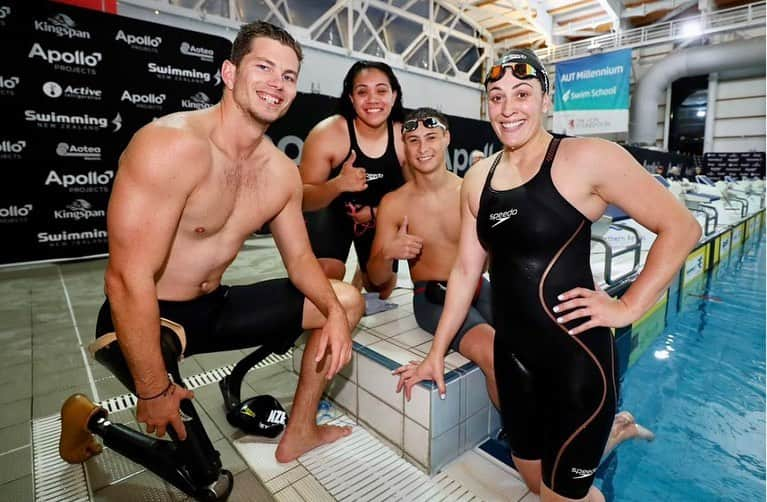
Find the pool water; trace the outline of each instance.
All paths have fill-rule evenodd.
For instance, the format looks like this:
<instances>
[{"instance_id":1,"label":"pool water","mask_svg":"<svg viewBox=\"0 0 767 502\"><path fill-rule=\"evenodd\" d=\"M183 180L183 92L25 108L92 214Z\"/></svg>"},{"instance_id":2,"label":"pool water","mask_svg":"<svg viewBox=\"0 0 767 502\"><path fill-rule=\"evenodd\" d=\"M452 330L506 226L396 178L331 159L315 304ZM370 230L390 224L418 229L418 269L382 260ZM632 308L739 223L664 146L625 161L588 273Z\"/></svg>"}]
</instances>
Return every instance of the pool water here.
<instances>
[{"instance_id":1,"label":"pool water","mask_svg":"<svg viewBox=\"0 0 767 502\"><path fill-rule=\"evenodd\" d=\"M762 237L754 238L735 251L707 276L688 286L680 295L681 310L635 364L627 370L622 383L621 409L630 410L638 420L656 433L655 442L630 441L619 446L597 474L598 482L608 501L765 501L765 243Z\"/></svg>"}]
</instances>

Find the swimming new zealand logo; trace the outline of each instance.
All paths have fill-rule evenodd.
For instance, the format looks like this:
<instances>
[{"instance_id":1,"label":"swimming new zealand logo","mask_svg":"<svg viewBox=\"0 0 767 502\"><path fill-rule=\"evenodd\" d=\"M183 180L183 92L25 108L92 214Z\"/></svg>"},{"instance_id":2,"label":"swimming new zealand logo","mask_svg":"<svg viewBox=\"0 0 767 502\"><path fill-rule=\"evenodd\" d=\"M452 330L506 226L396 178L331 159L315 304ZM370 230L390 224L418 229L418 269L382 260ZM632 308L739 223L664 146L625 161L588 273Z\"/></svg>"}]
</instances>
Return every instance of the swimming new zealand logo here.
<instances>
[{"instance_id":1,"label":"swimming new zealand logo","mask_svg":"<svg viewBox=\"0 0 767 502\"><path fill-rule=\"evenodd\" d=\"M186 99L181 99L181 108L188 109L199 110L210 107L211 105L210 99L206 93L199 91L190 97Z\"/></svg>"},{"instance_id":2,"label":"swimming new zealand logo","mask_svg":"<svg viewBox=\"0 0 767 502\"><path fill-rule=\"evenodd\" d=\"M193 68L180 68L169 65L159 65L153 62L149 62L147 65L148 72L156 75L159 79L172 80L196 83L208 83L211 79L211 74L207 72L203 72Z\"/></svg>"},{"instance_id":3,"label":"swimming new zealand logo","mask_svg":"<svg viewBox=\"0 0 767 502\"><path fill-rule=\"evenodd\" d=\"M214 51L210 49L195 46L185 41L181 43L179 50L181 54L198 58L202 61L207 62L213 62L214 55Z\"/></svg>"},{"instance_id":4,"label":"swimming new zealand logo","mask_svg":"<svg viewBox=\"0 0 767 502\"><path fill-rule=\"evenodd\" d=\"M33 28L37 31L54 34L59 37L64 37L70 39L91 39L91 34L87 31L77 29L75 21L70 17L63 13L59 13L54 16L50 17L46 20L35 20Z\"/></svg>"},{"instance_id":5,"label":"swimming new zealand logo","mask_svg":"<svg viewBox=\"0 0 767 502\"><path fill-rule=\"evenodd\" d=\"M101 160L101 147L82 145L71 145L67 143L59 142L56 148L56 154L61 157L78 158L85 160Z\"/></svg>"},{"instance_id":6,"label":"swimming new zealand logo","mask_svg":"<svg viewBox=\"0 0 767 502\"><path fill-rule=\"evenodd\" d=\"M90 203L84 199L75 199L72 203L67 205L65 209L55 210L53 212L54 219L61 220L76 220L74 221L87 220L93 218L105 218L105 210L101 209L94 209L91 203Z\"/></svg>"},{"instance_id":7,"label":"swimming new zealand logo","mask_svg":"<svg viewBox=\"0 0 767 502\"><path fill-rule=\"evenodd\" d=\"M34 110L25 110L24 114L26 122L32 122L40 128L87 131L95 131L106 129L110 126L110 121L107 117L99 116L92 116L88 114L78 115L67 115L54 112L38 112ZM119 113L111 120L112 128L112 132L116 132L120 130L122 126L122 120Z\"/></svg>"},{"instance_id":8,"label":"swimming new zealand logo","mask_svg":"<svg viewBox=\"0 0 767 502\"><path fill-rule=\"evenodd\" d=\"M106 242L107 236L106 230L95 228L89 231L77 232L62 231L53 233L47 232L38 232L37 239L39 243L46 243L55 246L62 246L88 244Z\"/></svg>"},{"instance_id":9,"label":"swimming new zealand logo","mask_svg":"<svg viewBox=\"0 0 767 502\"><path fill-rule=\"evenodd\" d=\"M518 213L518 209L514 208L508 210L500 212L492 213L489 216L489 221L494 222L491 226L492 229L497 226L511 218L512 216L516 216Z\"/></svg>"}]
</instances>

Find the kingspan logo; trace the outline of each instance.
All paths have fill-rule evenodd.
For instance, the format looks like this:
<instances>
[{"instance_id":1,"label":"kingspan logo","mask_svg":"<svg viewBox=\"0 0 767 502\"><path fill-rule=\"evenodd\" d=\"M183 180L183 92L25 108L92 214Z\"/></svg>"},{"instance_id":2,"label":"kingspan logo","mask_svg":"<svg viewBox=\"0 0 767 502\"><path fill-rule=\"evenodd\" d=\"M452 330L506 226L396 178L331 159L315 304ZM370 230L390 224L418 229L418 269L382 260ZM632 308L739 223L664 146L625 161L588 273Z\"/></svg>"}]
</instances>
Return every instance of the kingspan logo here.
<instances>
[{"instance_id":1,"label":"kingspan logo","mask_svg":"<svg viewBox=\"0 0 767 502\"><path fill-rule=\"evenodd\" d=\"M40 58L51 64L55 65L61 63L69 65L87 66L94 69L102 60L102 54L98 52L87 53L81 50L77 50L73 52L66 51L62 51L55 49L45 49L41 44L36 42L33 45L28 55L28 59Z\"/></svg>"},{"instance_id":2,"label":"kingspan logo","mask_svg":"<svg viewBox=\"0 0 767 502\"><path fill-rule=\"evenodd\" d=\"M0 75L0 90L7 90L12 91L16 89L20 82L20 77L16 76L7 77Z\"/></svg>"},{"instance_id":3,"label":"kingspan logo","mask_svg":"<svg viewBox=\"0 0 767 502\"><path fill-rule=\"evenodd\" d=\"M156 94L152 93L148 94L132 93L128 90L124 90L121 97L121 101L128 101L139 108L156 109L160 109L165 101L167 96L164 93L160 94Z\"/></svg>"},{"instance_id":4,"label":"kingspan logo","mask_svg":"<svg viewBox=\"0 0 767 502\"><path fill-rule=\"evenodd\" d=\"M13 223L26 221L29 217L33 209L33 205L29 202L28 204L18 205L13 205L6 207L0 207L0 223Z\"/></svg>"},{"instance_id":5,"label":"kingspan logo","mask_svg":"<svg viewBox=\"0 0 767 502\"><path fill-rule=\"evenodd\" d=\"M127 33L122 30L118 30L115 36L115 41L120 41L128 45L133 49L151 52L157 52L163 40L161 36L138 35Z\"/></svg>"},{"instance_id":6,"label":"kingspan logo","mask_svg":"<svg viewBox=\"0 0 767 502\"><path fill-rule=\"evenodd\" d=\"M56 210L52 213L55 219L80 221L81 220L87 220L93 218L101 218L105 217L105 210L101 209L94 209L91 203L83 199L77 199L70 204L66 206L66 209Z\"/></svg>"},{"instance_id":7,"label":"kingspan logo","mask_svg":"<svg viewBox=\"0 0 767 502\"><path fill-rule=\"evenodd\" d=\"M181 54L189 56L196 57L203 61L208 62L213 62L214 55L214 51L210 49L195 46L185 41L181 43L179 50Z\"/></svg>"},{"instance_id":8,"label":"kingspan logo","mask_svg":"<svg viewBox=\"0 0 767 502\"><path fill-rule=\"evenodd\" d=\"M59 37L86 39L91 39L91 34L87 31L77 29L74 20L68 16L62 13L58 13L47 20L35 20L34 25L35 30L47 33L52 33Z\"/></svg>"},{"instance_id":9,"label":"kingspan logo","mask_svg":"<svg viewBox=\"0 0 767 502\"><path fill-rule=\"evenodd\" d=\"M61 157L81 158L85 160L101 160L101 148L99 147L82 145L71 145L67 143L59 142L56 148L56 154Z\"/></svg>"},{"instance_id":10,"label":"kingspan logo","mask_svg":"<svg viewBox=\"0 0 767 502\"><path fill-rule=\"evenodd\" d=\"M89 231L79 232L70 232L64 231L52 233L46 232L38 232L37 237L39 243L50 243L54 245L64 245L79 242L96 242L106 240L107 236L106 230L96 229L95 228Z\"/></svg>"},{"instance_id":11,"label":"kingspan logo","mask_svg":"<svg viewBox=\"0 0 767 502\"><path fill-rule=\"evenodd\" d=\"M110 170L100 173L96 171L90 171L84 174L67 174L61 175L55 170L50 170L45 182L45 186L52 185L59 185L66 188L70 187L85 186L105 186L109 184L114 177L114 171Z\"/></svg>"},{"instance_id":12,"label":"kingspan logo","mask_svg":"<svg viewBox=\"0 0 767 502\"><path fill-rule=\"evenodd\" d=\"M210 98L203 92L201 91L196 93L190 97L186 99L181 99L181 107L185 109L191 109L198 110L206 108L211 106Z\"/></svg>"},{"instance_id":13,"label":"kingspan logo","mask_svg":"<svg viewBox=\"0 0 767 502\"><path fill-rule=\"evenodd\" d=\"M33 122L42 128L52 128L57 127L63 129L93 130L106 129L110 122L108 118L101 116L92 116L88 114L80 115L67 115L50 112L45 113L32 110L25 110L25 120L29 122ZM114 127L113 132L118 131L122 126L119 112L112 121Z\"/></svg>"},{"instance_id":14,"label":"kingspan logo","mask_svg":"<svg viewBox=\"0 0 767 502\"><path fill-rule=\"evenodd\" d=\"M211 78L211 74L207 72L202 72L194 68L179 68L168 65L159 65L153 62L148 62L148 69L149 73L157 74L159 78L170 79L192 82L210 82Z\"/></svg>"}]
</instances>

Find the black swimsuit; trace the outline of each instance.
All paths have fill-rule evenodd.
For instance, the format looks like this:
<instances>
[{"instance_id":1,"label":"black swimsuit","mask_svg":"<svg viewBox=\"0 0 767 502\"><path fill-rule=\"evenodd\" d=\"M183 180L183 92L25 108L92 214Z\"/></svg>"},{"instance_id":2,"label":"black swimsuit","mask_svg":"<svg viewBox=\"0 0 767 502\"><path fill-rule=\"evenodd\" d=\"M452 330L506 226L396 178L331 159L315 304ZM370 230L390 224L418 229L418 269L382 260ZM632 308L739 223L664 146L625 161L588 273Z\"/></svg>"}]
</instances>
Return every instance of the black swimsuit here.
<instances>
[{"instance_id":1,"label":"black swimsuit","mask_svg":"<svg viewBox=\"0 0 767 502\"><path fill-rule=\"evenodd\" d=\"M348 256L350 244L354 242L360 268L365 272L375 232L374 225L355 227L353 220L347 214L349 203L361 207L367 206L377 209L383 196L403 185L405 181L395 145L395 133L392 120L387 121L388 131L387 147L383 155L376 158L368 157L361 149L358 144L354 127L353 119L346 119L350 141L350 149L343 162L331 170L329 179L336 177L353 150L357 154L353 166L365 169L368 187L362 192L344 192L331 202L326 210L319 211L306 218L308 231L313 250L317 258L333 258L345 262Z\"/></svg>"},{"instance_id":2,"label":"black swimsuit","mask_svg":"<svg viewBox=\"0 0 767 502\"><path fill-rule=\"evenodd\" d=\"M561 325L552 309L558 303L557 296L575 287L595 289L590 264L590 222L559 193L551 179L551 168L560 140L554 137L539 170L526 184L507 190L492 189L492 179L503 152L497 156L489 172L481 195L477 219L477 236L489 255L492 290L493 318L496 330L494 353L497 383L504 425L509 434L513 455L526 460L542 460L543 482L557 494L572 498L586 497L612 426L617 399L614 367L614 343L611 329L604 327L594 328L574 337L566 331L586 321L582 319Z\"/></svg>"}]
</instances>

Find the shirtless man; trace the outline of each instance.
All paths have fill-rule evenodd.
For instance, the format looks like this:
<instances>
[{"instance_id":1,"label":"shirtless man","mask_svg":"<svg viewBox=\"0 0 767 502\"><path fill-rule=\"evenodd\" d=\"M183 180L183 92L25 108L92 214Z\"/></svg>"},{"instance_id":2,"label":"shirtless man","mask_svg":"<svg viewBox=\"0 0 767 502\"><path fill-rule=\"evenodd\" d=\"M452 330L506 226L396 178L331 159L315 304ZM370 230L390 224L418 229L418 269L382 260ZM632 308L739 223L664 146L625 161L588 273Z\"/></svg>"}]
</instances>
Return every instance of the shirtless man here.
<instances>
[{"instance_id":1,"label":"shirtless man","mask_svg":"<svg viewBox=\"0 0 767 502\"><path fill-rule=\"evenodd\" d=\"M109 206L108 223L110 257L105 276L107 300L98 315L97 337L114 330L136 386L138 421L147 425L147 432L163 436L170 425L182 441L187 435L179 411L180 400L193 398L193 393L169 380L160 349L160 316L184 326L187 340L185 355L249 347L264 344L289 345L305 330L312 330L303 359L300 377L289 422L276 451L277 461L286 462L317 446L350 434L350 428L316 426L315 413L324 386L351 358L350 328L358 322L364 308L360 294L348 285L326 279L310 247L301 212L302 186L295 164L264 136L269 125L286 113L297 92L296 85L302 57L301 48L285 30L259 21L243 26L235 40L230 58L222 64L221 72L225 87L221 102L206 110L169 114L138 130L122 155ZM222 275L235 258L246 238L268 221L290 278L231 288L221 284Z\"/></svg>"},{"instance_id":2,"label":"shirtless man","mask_svg":"<svg viewBox=\"0 0 767 502\"><path fill-rule=\"evenodd\" d=\"M462 179L446 169L445 155L450 139L447 117L432 108L421 108L408 114L402 128L407 164L411 167L413 179L383 198L378 211L376 232L368 268L369 277L372 282L382 284L390 280L392 275L392 262L401 259L409 259L410 275L415 284L413 300L414 313L419 327L433 334L441 316L446 282L458 251L460 228L460 194ZM491 325L489 282L483 279L478 287L473 305L450 347L479 365L486 378L488 393L494 405L498 406L493 365L493 342L494 330ZM396 390L402 390L402 379ZM405 393L410 399L410 387Z\"/></svg>"},{"instance_id":3,"label":"shirtless man","mask_svg":"<svg viewBox=\"0 0 767 502\"><path fill-rule=\"evenodd\" d=\"M415 283L413 307L417 323L422 329L434 335L442 312L448 277L458 252L461 219L460 212L460 195L462 179L447 170L445 156L450 140L449 123L444 115L432 108L420 108L408 114L403 124L403 138L408 165L412 168L413 178L399 189L386 195L379 206L377 227L368 269L371 281L384 282L391 273L391 261L401 259L409 260L411 278ZM488 281L482 277L467 316L450 344L450 348L457 351L478 365L485 375L489 398L498 409L498 397L495 377L493 348L495 331L491 324L490 297L491 287ZM654 434L637 423L629 412L623 411L616 415L604 453L605 458L619 443L634 437L650 440L654 439ZM400 377L396 392L404 389L407 400L411 397L412 386L422 379L414 375L418 362L412 362L394 371Z\"/></svg>"}]
</instances>

